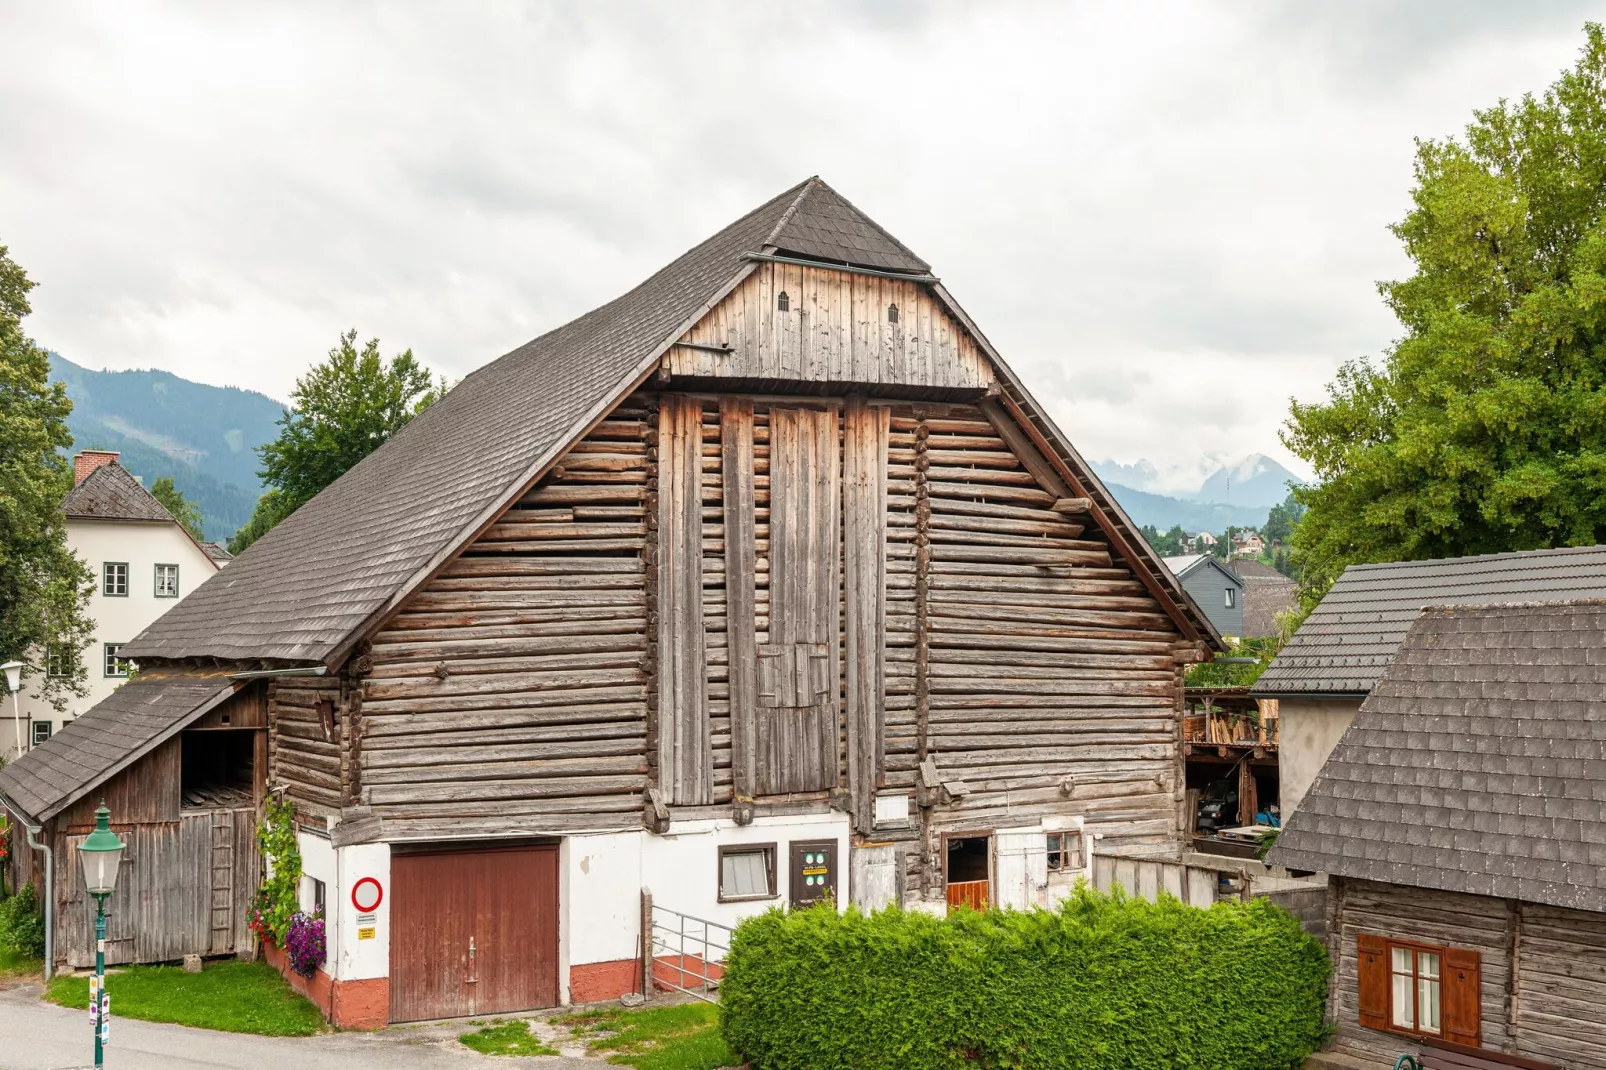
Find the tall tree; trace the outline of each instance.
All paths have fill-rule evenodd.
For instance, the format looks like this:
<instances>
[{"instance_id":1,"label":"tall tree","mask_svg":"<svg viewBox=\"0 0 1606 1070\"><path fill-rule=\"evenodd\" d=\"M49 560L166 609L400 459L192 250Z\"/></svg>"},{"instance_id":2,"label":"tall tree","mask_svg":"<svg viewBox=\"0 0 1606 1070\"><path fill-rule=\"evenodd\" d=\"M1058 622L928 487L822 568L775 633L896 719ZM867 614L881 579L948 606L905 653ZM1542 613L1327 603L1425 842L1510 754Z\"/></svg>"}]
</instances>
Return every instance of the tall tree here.
<instances>
[{"instance_id":1,"label":"tall tree","mask_svg":"<svg viewBox=\"0 0 1606 1070\"><path fill-rule=\"evenodd\" d=\"M1294 491L1308 511L1293 535L1306 603L1318 598L1348 564L1599 543L1606 537L1606 115L1606 34L1592 22L1579 62L1541 95L1475 112L1462 140L1418 141L1412 209L1393 229L1416 266L1410 278L1380 284L1380 292L1403 326L1403 335L1378 365L1363 359L1344 365L1324 402L1293 405L1282 440L1316 468L1319 484Z\"/></svg>"},{"instance_id":2,"label":"tall tree","mask_svg":"<svg viewBox=\"0 0 1606 1070\"><path fill-rule=\"evenodd\" d=\"M387 361L380 356L378 339L370 339L360 351L355 347L356 329L344 333L325 361L298 380L292 395L293 407L281 416L279 437L257 449L263 465L258 475L271 487L260 499L251 521L230 540L229 549L237 554L350 469L441 396L447 388L444 379L436 382L408 349Z\"/></svg>"},{"instance_id":3,"label":"tall tree","mask_svg":"<svg viewBox=\"0 0 1606 1070\"><path fill-rule=\"evenodd\" d=\"M202 514L198 505L186 499L180 491L176 488L173 477L165 476L156 479L151 488L151 493L163 506L186 530L196 541L204 541Z\"/></svg>"},{"instance_id":4,"label":"tall tree","mask_svg":"<svg viewBox=\"0 0 1606 1070\"><path fill-rule=\"evenodd\" d=\"M87 675L79 654L92 637L93 623L85 616L93 579L88 567L67 547L62 500L73 485L72 469L64 454L73 442L65 421L72 407L62 383L50 383L48 357L22 332L21 321L31 310L27 297L34 284L0 245L0 661L21 660L32 685L58 708L63 708L71 695L85 694ZM54 673L46 672L46 660L53 660Z\"/></svg>"}]
</instances>

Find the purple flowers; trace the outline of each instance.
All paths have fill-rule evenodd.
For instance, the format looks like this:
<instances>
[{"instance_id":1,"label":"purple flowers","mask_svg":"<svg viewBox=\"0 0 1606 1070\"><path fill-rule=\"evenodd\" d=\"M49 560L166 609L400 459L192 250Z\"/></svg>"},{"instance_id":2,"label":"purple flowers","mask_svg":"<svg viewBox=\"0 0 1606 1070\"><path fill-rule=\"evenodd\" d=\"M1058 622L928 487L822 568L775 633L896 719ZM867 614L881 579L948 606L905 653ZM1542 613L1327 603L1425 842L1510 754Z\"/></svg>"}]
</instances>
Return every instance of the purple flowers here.
<instances>
[{"instance_id":1,"label":"purple flowers","mask_svg":"<svg viewBox=\"0 0 1606 1070\"><path fill-rule=\"evenodd\" d=\"M310 913L297 913L291 918L285 938L285 946L291 968L304 977L311 978L326 959L326 945L325 924L321 911Z\"/></svg>"}]
</instances>

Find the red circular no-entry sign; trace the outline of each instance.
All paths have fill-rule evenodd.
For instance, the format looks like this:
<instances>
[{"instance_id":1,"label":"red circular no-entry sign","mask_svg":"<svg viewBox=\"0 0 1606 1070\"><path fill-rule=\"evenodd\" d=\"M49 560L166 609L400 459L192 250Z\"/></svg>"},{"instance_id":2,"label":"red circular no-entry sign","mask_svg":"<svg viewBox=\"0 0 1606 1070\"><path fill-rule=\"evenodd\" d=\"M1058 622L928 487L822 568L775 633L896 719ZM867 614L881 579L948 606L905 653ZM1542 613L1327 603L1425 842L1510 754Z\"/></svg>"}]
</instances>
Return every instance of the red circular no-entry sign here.
<instances>
[{"instance_id":1,"label":"red circular no-entry sign","mask_svg":"<svg viewBox=\"0 0 1606 1070\"><path fill-rule=\"evenodd\" d=\"M352 902L358 911L365 913L374 911L379 906L383 899L383 890L379 881L372 877L365 877L358 880L353 887L351 895Z\"/></svg>"}]
</instances>

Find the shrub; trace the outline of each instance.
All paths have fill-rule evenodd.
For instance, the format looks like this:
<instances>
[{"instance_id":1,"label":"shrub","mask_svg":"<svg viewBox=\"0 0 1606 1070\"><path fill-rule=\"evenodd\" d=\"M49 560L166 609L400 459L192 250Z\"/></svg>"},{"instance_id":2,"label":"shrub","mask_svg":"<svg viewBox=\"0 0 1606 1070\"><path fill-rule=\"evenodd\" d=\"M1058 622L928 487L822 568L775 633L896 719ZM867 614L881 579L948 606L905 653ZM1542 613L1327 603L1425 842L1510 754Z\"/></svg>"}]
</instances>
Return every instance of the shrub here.
<instances>
[{"instance_id":1,"label":"shrub","mask_svg":"<svg viewBox=\"0 0 1606 1070\"><path fill-rule=\"evenodd\" d=\"M294 914L290 920L285 938L285 948L291 968L304 977L311 978L326 959L326 935L324 919L321 912Z\"/></svg>"},{"instance_id":2,"label":"shrub","mask_svg":"<svg viewBox=\"0 0 1606 1070\"><path fill-rule=\"evenodd\" d=\"M1267 902L1225 902L1203 911L1165 897L1158 903L1081 890L1055 911L960 911L943 918L892 909L869 916L819 907L785 914L777 910L747 920L737 929L721 987L721 1023L729 1043L759 1070L948 1070L952 1068L1278 1070L1299 1066L1324 1038L1323 1011L1329 967L1325 950L1289 913Z\"/></svg>"},{"instance_id":3,"label":"shrub","mask_svg":"<svg viewBox=\"0 0 1606 1070\"><path fill-rule=\"evenodd\" d=\"M40 905L31 884L21 886L15 894L0 902L0 947L31 958L43 956L45 942L45 926Z\"/></svg>"}]
</instances>

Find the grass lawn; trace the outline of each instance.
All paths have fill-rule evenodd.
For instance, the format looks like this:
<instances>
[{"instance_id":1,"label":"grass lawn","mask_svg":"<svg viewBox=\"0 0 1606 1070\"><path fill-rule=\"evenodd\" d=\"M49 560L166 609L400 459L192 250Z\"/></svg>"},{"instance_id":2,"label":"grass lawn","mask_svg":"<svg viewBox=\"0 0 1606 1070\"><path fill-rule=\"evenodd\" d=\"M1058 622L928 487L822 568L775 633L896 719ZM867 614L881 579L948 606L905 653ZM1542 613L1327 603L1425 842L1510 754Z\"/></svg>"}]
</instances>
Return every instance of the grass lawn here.
<instances>
[{"instance_id":1,"label":"grass lawn","mask_svg":"<svg viewBox=\"0 0 1606 1070\"><path fill-rule=\"evenodd\" d=\"M291 989L278 972L261 962L227 961L207 964L201 974L190 974L175 966L130 966L106 978L112 1016L181 1024L223 1031L274 1036L305 1036L323 1031L325 1023L313 1005ZM49 982L45 999L72 1008L88 1008L88 976L60 976Z\"/></svg>"},{"instance_id":2,"label":"grass lawn","mask_svg":"<svg viewBox=\"0 0 1606 1070\"><path fill-rule=\"evenodd\" d=\"M550 1047L529 1032L529 1022L520 1020L501 1024L493 1024L473 1032L460 1035L459 1040L469 1048L485 1054L519 1056L559 1055L558 1051Z\"/></svg>"},{"instance_id":3,"label":"grass lawn","mask_svg":"<svg viewBox=\"0 0 1606 1070\"><path fill-rule=\"evenodd\" d=\"M0 948L0 979L15 977L22 977L42 972L43 963L41 958L29 958L7 948ZM87 1006L87 990L84 1004Z\"/></svg>"},{"instance_id":4,"label":"grass lawn","mask_svg":"<svg viewBox=\"0 0 1606 1070\"><path fill-rule=\"evenodd\" d=\"M579 1012L553 1019L554 1023L572 1028L577 1036L587 1038L589 1051L609 1053L609 1062L645 1070L710 1070L738 1066L741 1061L727 1045L719 1029L717 1006L698 1001L671 1006L640 1009L608 1008Z\"/></svg>"}]
</instances>

